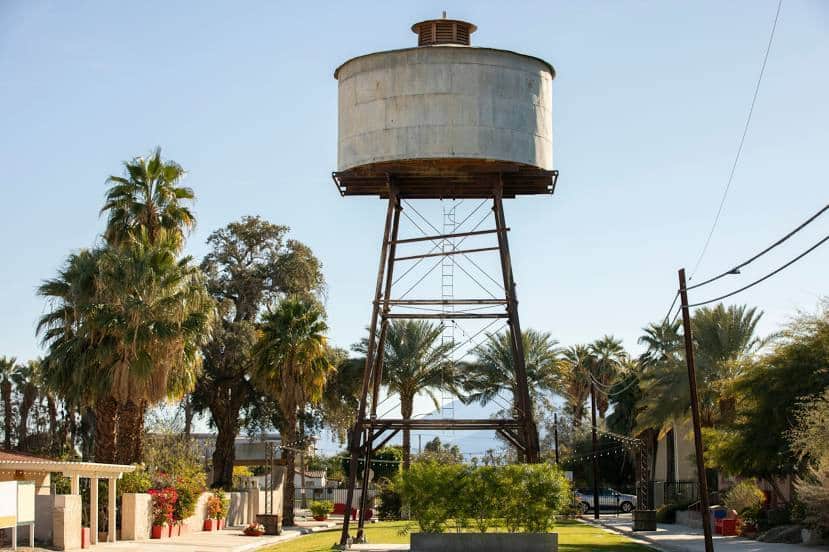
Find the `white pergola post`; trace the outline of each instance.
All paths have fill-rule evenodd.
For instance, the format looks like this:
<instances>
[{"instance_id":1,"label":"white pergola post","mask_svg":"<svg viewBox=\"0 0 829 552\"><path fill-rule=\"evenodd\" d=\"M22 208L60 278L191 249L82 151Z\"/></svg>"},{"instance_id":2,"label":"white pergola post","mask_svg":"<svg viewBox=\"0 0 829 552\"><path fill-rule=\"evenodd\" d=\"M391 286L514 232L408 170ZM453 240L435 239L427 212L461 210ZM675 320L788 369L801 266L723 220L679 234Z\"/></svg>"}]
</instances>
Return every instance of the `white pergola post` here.
<instances>
[{"instance_id":1,"label":"white pergola post","mask_svg":"<svg viewBox=\"0 0 829 552\"><path fill-rule=\"evenodd\" d=\"M98 495L99 491L98 487L99 477L90 477L90 540L91 544L98 544L99 519L99 499Z\"/></svg>"},{"instance_id":2,"label":"white pergola post","mask_svg":"<svg viewBox=\"0 0 829 552\"><path fill-rule=\"evenodd\" d=\"M79 482L80 476L76 473L70 473L70 491L72 495L80 495L80 480Z\"/></svg>"},{"instance_id":3,"label":"white pergola post","mask_svg":"<svg viewBox=\"0 0 829 552\"><path fill-rule=\"evenodd\" d=\"M116 484L117 478L113 477L108 477L108 528L107 541L112 543L116 542Z\"/></svg>"}]
</instances>

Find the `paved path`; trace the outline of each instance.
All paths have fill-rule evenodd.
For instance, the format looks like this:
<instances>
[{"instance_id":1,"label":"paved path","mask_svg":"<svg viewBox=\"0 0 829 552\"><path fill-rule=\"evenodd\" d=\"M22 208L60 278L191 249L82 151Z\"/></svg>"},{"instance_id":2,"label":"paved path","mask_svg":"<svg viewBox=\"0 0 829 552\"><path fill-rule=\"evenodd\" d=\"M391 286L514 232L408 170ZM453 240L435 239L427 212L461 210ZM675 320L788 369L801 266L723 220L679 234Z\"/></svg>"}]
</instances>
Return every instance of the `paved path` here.
<instances>
[{"instance_id":1,"label":"paved path","mask_svg":"<svg viewBox=\"0 0 829 552\"><path fill-rule=\"evenodd\" d=\"M264 546L275 544L290 540L311 532L328 528L334 525L320 523L312 527L292 528L284 528L281 536L272 536L250 537L244 535L241 527L230 528L216 532L195 532L188 535L159 540L125 541L114 543L100 543L89 550L107 552L142 552L146 550L152 552L243 552L252 551Z\"/></svg>"},{"instance_id":2,"label":"paved path","mask_svg":"<svg viewBox=\"0 0 829 552\"><path fill-rule=\"evenodd\" d=\"M603 518L599 520L598 524L630 537L634 537L657 547L661 550L675 552L704 552L704 538L702 529L695 529L677 524L659 524L657 532L632 532L632 519L628 516L616 518ZM714 535L714 550L725 552L808 552L829 551L829 547L823 546L810 546L775 543L767 543L736 537L725 537ZM594 519L588 519L588 523L597 523Z\"/></svg>"}]
</instances>

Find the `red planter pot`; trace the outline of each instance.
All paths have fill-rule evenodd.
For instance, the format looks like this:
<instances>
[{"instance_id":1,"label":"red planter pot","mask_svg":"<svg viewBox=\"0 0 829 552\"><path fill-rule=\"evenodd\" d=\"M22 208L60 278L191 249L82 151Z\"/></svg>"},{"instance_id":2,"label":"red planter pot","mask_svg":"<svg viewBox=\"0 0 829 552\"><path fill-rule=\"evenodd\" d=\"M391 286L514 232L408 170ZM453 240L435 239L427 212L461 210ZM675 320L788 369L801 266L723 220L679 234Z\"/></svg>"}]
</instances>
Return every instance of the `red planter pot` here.
<instances>
[{"instance_id":1,"label":"red planter pot","mask_svg":"<svg viewBox=\"0 0 829 552\"><path fill-rule=\"evenodd\" d=\"M223 519L219 519L218 522L218 529L221 530L225 528L225 520Z\"/></svg>"},{"instance_id":2,"label":"red planter pot","mask_svg":"<svg viewBox=\"0 0 829 552\"><path fill-rule=\"evenodd\" d=\"M157 525L153 525L151 529L151 539L163 539L169 537L169 530L168 526Z\"/></svg>"},{"instance_id":3,"label":"red planter pot","mask_svg":"<svg viewBox=\"0 0 829 552\"><path fill-rule=\"evenodd\" d=\"M91 532L90 528L82 527L81 530L81 549L90 548L91 544Z\"/></svg>"},{"instance_id":4,"label":"red planter pot","mask_svg":"<svg viewBox=\"0 0 829 552\"><path fill-rule=\"evenodd\" d=\"M218 521L213 519L205 519L203 525L203 531L214 531L218 530L219 524L218 526Z\"/></svg>"},{"instance_id":5,"label":"red planter pot","mask_svg":"<svg viewBox=\"0 0 829 552\"><path fill-rule=\"evenodd\" d=\"M327 516L313 516L313 520L321 522L321 521L325 521L327 520Z\"/></svg>"}]
</instances>

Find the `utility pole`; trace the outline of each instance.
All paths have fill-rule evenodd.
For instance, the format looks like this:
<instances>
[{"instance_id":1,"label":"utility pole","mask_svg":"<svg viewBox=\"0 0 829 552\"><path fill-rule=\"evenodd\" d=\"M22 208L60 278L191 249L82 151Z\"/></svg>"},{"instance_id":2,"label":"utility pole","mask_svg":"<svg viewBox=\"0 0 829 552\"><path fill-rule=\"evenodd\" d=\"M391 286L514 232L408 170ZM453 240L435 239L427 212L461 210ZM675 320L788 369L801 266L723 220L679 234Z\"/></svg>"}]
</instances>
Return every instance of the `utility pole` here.
<instances>
[{"instance_id":1,"label":"utility pole","mask_svg":"<svg viewBox=\"0 0 829 552\"><path fill-rule=\"evenodd\" d=\"M591 408L592 430L592 447L593 459L592 463L593 477L593 491L594 495L593 499L594 519L598 520L600 516L599 509L599 492L598 469L597 446L597 431L596 408L596 389L592 374L590 374L591 382Z\"/></svg>"},{"instance_id":2,"label":"utility pole","mask_svg":"<svg viewBox=\"0 0 829 552\"><path fill-rule=\"evenodd\" d=\"M558 466L560 459L559 451L558 428L557 417L557 413L554 413L554 434L555 456L555 461Z\"/></svg>"},{"instance_id":3,"label":"utility pole","mask_svg":"<svg viewBox=\"0 0 829 552\"><path fill-rule=\"evenodd\" d=\"M681 268L678 273L685 347L687 367L688 371L691 407L694 435L696 460L700 493L700 500L706 552L714 552L711 529L708 490L704 461L697 386L691 324L688 304L685 269Z\"/></svg>"}]
</instances>

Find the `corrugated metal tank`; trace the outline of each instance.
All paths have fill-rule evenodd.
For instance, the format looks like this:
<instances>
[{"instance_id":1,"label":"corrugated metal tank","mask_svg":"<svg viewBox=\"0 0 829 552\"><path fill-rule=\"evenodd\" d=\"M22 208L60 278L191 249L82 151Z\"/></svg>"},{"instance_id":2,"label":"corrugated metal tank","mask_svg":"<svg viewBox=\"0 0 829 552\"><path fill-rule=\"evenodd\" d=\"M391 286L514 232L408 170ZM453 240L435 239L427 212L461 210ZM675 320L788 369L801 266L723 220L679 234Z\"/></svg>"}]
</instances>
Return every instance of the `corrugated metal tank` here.
<instances>
[{"instance_id":1,"label":"corrugated metal tank","mask_svg":"<svg viewBox=\"0 0 829 552\"><path fill-rule=\"evenodd\" d=\"M446 33L449 39L440 42L440 25L448 20L419 22L412 29L420 34L420 47L367 54L347 61L335 71L339 89L338 171L397 161L456 159L501 161L552 170L552 81L556 73L550 64L537 58L509 51L468 46L468 34L476 29L470 24L450 20L452 24L468 26L466 35ZM436 34L423 33L423 29L436 29Z\"/></svg>"}]
</instances>

